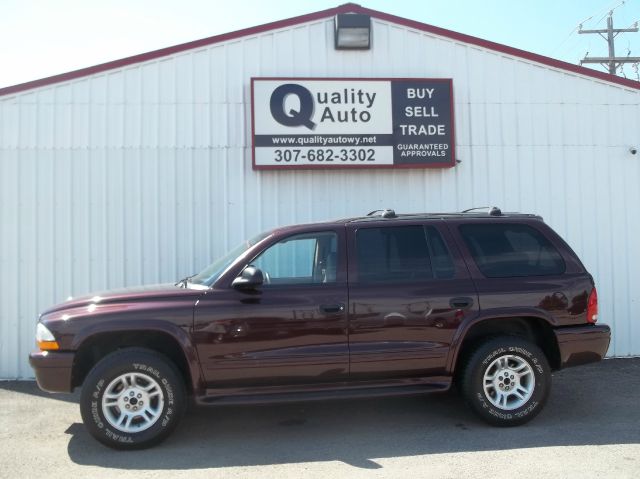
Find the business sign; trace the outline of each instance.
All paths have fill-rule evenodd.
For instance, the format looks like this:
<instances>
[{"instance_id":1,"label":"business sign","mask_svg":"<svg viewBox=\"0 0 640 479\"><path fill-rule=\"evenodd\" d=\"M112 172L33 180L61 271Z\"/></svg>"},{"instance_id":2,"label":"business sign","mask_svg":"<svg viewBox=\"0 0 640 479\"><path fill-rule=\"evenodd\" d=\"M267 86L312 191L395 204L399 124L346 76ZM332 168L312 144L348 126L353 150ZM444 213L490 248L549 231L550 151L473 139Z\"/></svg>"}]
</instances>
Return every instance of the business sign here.
<instances>
[{"instance_id":1,"label":"business sign","mask_svg":"<svg viewBox=\"0 0 640 479\"><path fill-rule=\"evenodd\" d=\"M305 78L252 78L252 128L254 169L383 167L398 168L450 167L455 165L452 80L448 79L327 79Z\"/></svg>"}]
</instances>

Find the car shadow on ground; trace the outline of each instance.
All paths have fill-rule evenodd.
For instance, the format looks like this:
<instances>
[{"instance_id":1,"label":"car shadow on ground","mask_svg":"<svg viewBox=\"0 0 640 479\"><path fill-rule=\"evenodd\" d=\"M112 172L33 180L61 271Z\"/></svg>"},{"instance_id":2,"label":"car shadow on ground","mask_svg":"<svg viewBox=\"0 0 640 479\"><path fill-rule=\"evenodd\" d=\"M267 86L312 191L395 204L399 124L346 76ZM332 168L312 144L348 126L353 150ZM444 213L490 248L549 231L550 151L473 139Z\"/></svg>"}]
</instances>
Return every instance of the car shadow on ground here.
<instances>
[{"instance_id":1,"label":"car shadow on ground","mask_svg":"<svg viewBox=\"0 0 640 479\"><path fill-rule=\"evenodd\" d=\"M77 464L126 469L190 469L281 464L326 461L340 461L359 468L372 469L381 468L376 458L384 458L473 451L494 451L554 446L569 446L640 443L640 412L636 399L640 394L640 359L606 361L592 366L567 370L554 374L553 390L545 410L529 424L514 428L493 428L478 420L455 392L413 397L315 402L261 406L232 406L196 409L190 412L176 431L166 442L152 449L128 452L113 451L94 441L80 423L74 423L66 432L71 436L68 446L69 457Z\"/></svg>"},{"instance_id":2,"label":"car shadow on ground","mask_svg":"<svg viewBox=\"0 0 640 479\"><path fill-rule=\"evenodd\" d=\"M78 388L73 393L69 394L63 393L50 393L40 390L34 380L19 380L15 381L0 381L0 390L4 390L22 394L26 394L39 397L50 400L57 400L70 403L79 403L80 391Z\"/></svg>"}]
</instances>

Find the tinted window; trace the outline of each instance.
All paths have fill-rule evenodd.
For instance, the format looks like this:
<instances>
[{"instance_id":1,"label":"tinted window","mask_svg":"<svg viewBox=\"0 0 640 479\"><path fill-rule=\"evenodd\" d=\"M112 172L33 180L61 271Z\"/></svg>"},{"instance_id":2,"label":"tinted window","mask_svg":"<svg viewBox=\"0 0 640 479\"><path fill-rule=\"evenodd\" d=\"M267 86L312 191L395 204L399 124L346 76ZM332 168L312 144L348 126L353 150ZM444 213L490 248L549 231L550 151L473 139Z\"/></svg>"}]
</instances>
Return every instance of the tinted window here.
<instances>
[{"instance_id":1,"label":"tinted window","mask_svg":"<svg viewBox=\"0 0 640 479\"><path fill-rule=\"evenodd\" d=\"M471 224L459 226L461 233L476 263L483 274L488 277L509 277L555 275L563 273L565 269L565 264L560 254L543 234L528 225L518 224Z\"/></svg>"},{"instance_id":2,"label":"tinted window","mask_svg":"<svg viewBox=\"0 0 640 479\"><path fill-rule=\"evenodd\" d=\"M431 227L426 229L419 225L377 228L363 228L358 230L356 234L356 249L358 273L358 281L363 282L393 282L423 280L453 276L453 266L450 257L442 240L436 230Z\"/></svg>"},{"instance_id":3,"label":"tinted window","mask_svg":"<svg viewBox=\"0 0 640 479\"><path fill-rule=\"evenodd\" d=\"M268 248L255 259L252 264L262 270L265 277L265 284L313 284L332 283L336 281L337 263L337 236L333 231L292 236Z\"/></svg>"},{"instance_id":4,"label":"tinted window","mask_svg":"<svg viewBox=\"0 0 640 479\"><path fill-rule=\"evenodd\" d=\"M426 227L427 237L432 264L433 273L435 278L441 279L452 278L455 272L452 259L443 239L433 226Z\"/></svg>"}]
</instances>

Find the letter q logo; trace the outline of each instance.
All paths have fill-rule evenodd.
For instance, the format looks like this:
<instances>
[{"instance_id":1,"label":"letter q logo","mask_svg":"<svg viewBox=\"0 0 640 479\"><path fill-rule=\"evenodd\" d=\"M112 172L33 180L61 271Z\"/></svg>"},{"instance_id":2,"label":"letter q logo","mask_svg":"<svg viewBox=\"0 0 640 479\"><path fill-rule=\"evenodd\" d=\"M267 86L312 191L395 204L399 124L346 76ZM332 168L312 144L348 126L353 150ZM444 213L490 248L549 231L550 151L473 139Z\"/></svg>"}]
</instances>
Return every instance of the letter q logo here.
<instances>
[{"instance_id":1,"label":"letter q logo","mask_svg":"<svg viewBox=\"0 0 640 479\"><path fill-rule=\"evenodd\" d=\"M285 126L291 127L304 126L311 130L315 129L316 125L311 119L313 116L315 107L312 94L308 89L298 84L289 83L281 85L276 88L271 95L270 102L270 110L273 117L277 122ZM298 111L291 109L287 112L285 110L285 101L289 95L295 95L298 99L300 107Z\"/></svg>"}]
</instances>

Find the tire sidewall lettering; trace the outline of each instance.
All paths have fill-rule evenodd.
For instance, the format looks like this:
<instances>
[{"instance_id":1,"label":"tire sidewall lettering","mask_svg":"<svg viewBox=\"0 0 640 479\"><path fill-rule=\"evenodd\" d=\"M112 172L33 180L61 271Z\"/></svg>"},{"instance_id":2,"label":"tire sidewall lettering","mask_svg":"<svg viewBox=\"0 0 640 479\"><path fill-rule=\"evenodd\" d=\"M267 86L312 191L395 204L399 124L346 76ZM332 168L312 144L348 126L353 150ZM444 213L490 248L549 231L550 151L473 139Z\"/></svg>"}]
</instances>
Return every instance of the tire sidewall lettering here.
<instances>
[{"instance_id":1,"label":"tire sidewall lettering","mask_svg":"<svg viewBox=\"0 0 640 479\"><path fill-rule=\"evenodd\" d=\"M481 408L491 415L502 420L511 420L515 418L520 419L530 414L539 407L540 403L536 398L538 394L538 385L542 380L541 376L544 374L544 368L536 356L527 349L520 346L496 347L482 360L478 378L479 391L474 395ZM527 361L533 368L536 381L536 386L533 395L525 405L518 409L507 411L500 410L490 403L485 396L482 385L482 378L487 368L497 357L506 354L511 354L519 356Z\"/></svg>"},{"instance_id":2,"label":"tire sidewall lettering","mask_svg":"<svg viewBox=\"0 0 640 479\"><path fill-rule=\"evenodd\" d=\"M100 378L96 383L91 395L92 400L90 406L91 418L94 424L109 440L121 443L126 443L133 444L139 439L145 437L156 428L167 428L171 423L175 415L175 395L170 380L163 376L160 370L142 363L134 363L127 367L123 367L108 377ZM116 377L128 371L139 371L154 377L159 380L165 399L164 410L161 414L161 419L148 429L139 433L129 434L118 431L112 430L104 418L101 407L102 395L105 384L111 381Z\"/></svg>"},{"instance_id":3,"label":"tire sidewall lettering","mask_svg":"<svg viewBox=\"0 0 640 479\"><path fill-rule=\"evenodd\" d=\"M161 378L161 382L165 388L166 396L167 403L171 406L173 406L174 402L174 394L173 389L170 383L165 377Z\"/></svg>"},{"instance_id":4,"label":"tire sidewall lettering","mask_svg":"<svg viewBox=\"0 0 640 479\"><path fill-rule=\"evenodd\" d=\"M98 411L98 402L96 401L92 401L91 404L91 410L92 418L95 424L99 429L103 429L104 428L104 424L101 419L101 416Z\"/></svg>"},{"instance_id":5,"label":"tire sidewall lettering","mask_svg":"<svg viewBox=\"0 0 640 479\"><path fill-rule=\"evenodd\" d=\"M482 365L484 366L488 366L493 360L496 356L507 353L507 349L505 348L498 348L493 351L482 361Z\"/></svg>"},{"instance_id":6,"label":"tire sidewall lettering","mask_svg":"<svg viewBox=\"0 0 640 479\"><path fill-rule=\"evenodd\" d=\"M107 428L105 430L105 434L109 439L122 443L134 443L134 440L132 436L126 435L120 432L114 432Z\"/></svg>"},{"instance_id":7,"label":"tire sidewall lettering","mask_svg":"<svg viewBox=\"0 0 640 479\"><path fill-rule=\"evenodd\" d=\"M139 371L143 371L154 376L159 379L160 379L161 376L160 371L152 367L148 366L144 364L137 363L133 363L133 367L134 369Z\"/></svg>"}]
</instances>

